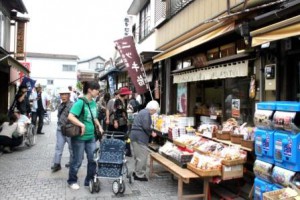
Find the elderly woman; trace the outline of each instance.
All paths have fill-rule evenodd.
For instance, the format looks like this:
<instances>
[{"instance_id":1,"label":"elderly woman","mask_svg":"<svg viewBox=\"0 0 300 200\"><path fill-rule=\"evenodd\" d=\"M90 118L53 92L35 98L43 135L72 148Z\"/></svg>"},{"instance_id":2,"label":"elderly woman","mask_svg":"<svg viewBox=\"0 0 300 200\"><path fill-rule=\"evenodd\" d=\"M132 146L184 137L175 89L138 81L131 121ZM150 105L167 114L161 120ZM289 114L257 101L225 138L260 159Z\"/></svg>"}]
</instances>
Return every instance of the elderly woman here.
<instances>
[{"instance_id":1,"label":"elderly woman","mask_svg":"<svg viewBox=\"0 0 300 200\"><path fill-rule=\"evenodd\" d=\"M152 120L151 115L152 115L158 112L160 108L158 102L153 100L147 104L145 109L141 110L135 117L133 122L130 136L132 148L133 149L135 164L135 169L133 173L134 179L140 181L148 181L146 174L147 159L149 154L149 152L147 148L149 140L150 135L152 135L152 137L156 137L156 133L152 131L151 127L152 123Z\"/></svg>"}]
</instances>

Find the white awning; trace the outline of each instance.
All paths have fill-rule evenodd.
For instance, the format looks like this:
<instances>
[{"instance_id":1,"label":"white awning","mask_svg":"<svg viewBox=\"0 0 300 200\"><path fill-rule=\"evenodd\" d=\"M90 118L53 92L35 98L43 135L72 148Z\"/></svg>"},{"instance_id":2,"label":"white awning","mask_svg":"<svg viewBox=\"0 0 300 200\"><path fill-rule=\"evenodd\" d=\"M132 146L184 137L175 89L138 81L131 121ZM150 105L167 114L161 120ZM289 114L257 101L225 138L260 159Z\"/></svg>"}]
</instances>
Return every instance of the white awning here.
<instances>
[{"instance_id":1,"label":"white awning","mask_svg":"<svg viewBox=\"0 0 300 200\"><path fill-rule=\"evenodd\" d=\"M248 60L243 60L245 61L238 61L214 66L203 68L198 69L183 73L177 74L174 75L173 79L173 83L182 83L199 81L208 80L221 79L239 77L247 76L248 74Z\"/></svg>"}]
</instances>

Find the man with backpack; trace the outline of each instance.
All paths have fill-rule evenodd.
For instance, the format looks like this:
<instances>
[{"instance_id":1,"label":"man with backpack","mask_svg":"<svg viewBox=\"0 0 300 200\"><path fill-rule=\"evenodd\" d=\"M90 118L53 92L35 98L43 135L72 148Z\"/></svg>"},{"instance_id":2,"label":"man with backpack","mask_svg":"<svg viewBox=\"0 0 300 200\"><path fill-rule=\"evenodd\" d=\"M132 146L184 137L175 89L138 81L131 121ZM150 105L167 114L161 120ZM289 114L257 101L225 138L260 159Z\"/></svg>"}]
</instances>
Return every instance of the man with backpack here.
<instances>
[{"instance_id":1,"label":"man with backpack","mask_svg":"<svg viewBox=\"0 0 300 200\"><path fill-rule=\"evenodd\" d=\"M61 103L58 108L58 118L56 136L56 144L54 157L53 161L53 165L51 168L52 172L55 172L61 170L61 159L64 148L65 143L68 143L69 150L70 154L70 158L69 162L64 166L69 167L69 163L71 163L73 152L72 154L71 142L71 138L64 136L61 131L61 127L62 125L67 123L68 119L69 112L73 104L74 103L70 101L70 93L72 93L68 90L62 90L59 92L61 100Z\"/></svg>"}]
</instances>

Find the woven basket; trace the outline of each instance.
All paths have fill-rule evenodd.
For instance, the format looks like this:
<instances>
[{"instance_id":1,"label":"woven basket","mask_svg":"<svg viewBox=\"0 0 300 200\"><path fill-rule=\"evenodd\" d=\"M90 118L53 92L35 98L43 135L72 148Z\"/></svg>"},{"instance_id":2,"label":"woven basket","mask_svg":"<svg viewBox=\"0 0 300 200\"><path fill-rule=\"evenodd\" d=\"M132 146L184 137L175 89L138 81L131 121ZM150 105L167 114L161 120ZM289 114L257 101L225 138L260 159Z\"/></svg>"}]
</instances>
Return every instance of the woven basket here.
<instances>
[{"instance_id":1,"label":"woven basket","mask_svg":"<svg viewBox=\"0 0 300 200\"><path fill-rule=\"evenodd\" d=\"M190 163L188 163L187 166L187 168L194 172L195 173L202 177L206 177L221 176L222 172L221 174L221 169L211 170L204 170L197 168L193 165Z\"/></svg>"},{"instance_id":2,"label":"woven basket","mask_svg":"<svg viewBox=\"0 0 300 200\"><path fill-rule=\"evenodd\" d=\"M235 160L223 160L220 162L224 165L229 166L231 166L243 164L247 161L244 159L237 159Z\"/></svg>"},{"instance_id":3,"label":"woven basket","mask_svg":"<svg viewBox=\"0 0 300 200\"><path fill-rule=\"evenodd\" d=\"M187 145L179 141L175 140L173 140L173 143L178 146L181 147L185 148L186 146Z\"/></svg>"},{"instance_id":4,"label":"woven basket","mask_svg":"<svg viewBox=\"0 0 300 200\"><path fill-rule=\"evenodd\" d=\"M217 132L219 133L216 133L216 138L222 140L230 140L230 136L232 132L231 131L229 132L222 131L221 133Z\"/></svg>"},{"instance_id":5,"label":"woven basket","mask_svg":"<svg viewBox=\"0 0 300 200\"><path fill-rule=\"evenodd\" d=\"M237 144L241 144L241 140L243 139L243 135L231 134L231 139L230 137L231 142Z\"/></svg>"},{"instance_id":6,"label":"woven basket","mask_svg":"<svg viewBox=\"0 0 300 200\"><path fill-rule=\"evenodd\" d=\"M254 148L254 141L250 140L241 140L241 146L248 148L252 151Z\"/></svg>"},{"instance_id":7,"label":"woven basket","mask_svg":"<svg viewBox=\"0 0 300 200\"><path fill-rule=\"evenodd\" d=\"M273 191L263 193L263 198L264 200L282 200L282 198L280 199L279 196L280 195L287 189L285 188L283 189L281 189ZM295 200L295 198L291 197L286 197L288 198L284 198L284 200Z\"/></svg>"}]
</instances>

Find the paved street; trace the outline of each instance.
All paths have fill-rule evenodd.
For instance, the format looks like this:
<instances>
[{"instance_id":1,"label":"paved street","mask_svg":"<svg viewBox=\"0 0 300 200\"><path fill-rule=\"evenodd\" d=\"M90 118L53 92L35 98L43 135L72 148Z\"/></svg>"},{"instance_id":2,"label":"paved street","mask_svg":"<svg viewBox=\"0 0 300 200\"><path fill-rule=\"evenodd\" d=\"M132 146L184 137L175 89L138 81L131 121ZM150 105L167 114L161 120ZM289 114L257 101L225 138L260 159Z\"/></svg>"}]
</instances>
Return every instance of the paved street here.
<instances>
[{"instance_id":1,"label":"paved street","mask_svg":"<svg viewBox=\"0 0 300 200\"><path fill-rule=\"evenodd\" d=\"M54 152L56 123L55 116L56 113L52 113L52 122L48 125L44 125L43 131L47 134L38 136L38 141L36 145L31 148L20 148L15 152L8 154L0 154L0 200L17 200L21 199L26 200L28 199L33 200L38 199L43 200L47 199L52 200L59 199L63 200L96 199L103 200L119 198L126 199L136 199L141 200L152 199L167 199L165 200L177 199L177 181L172 179L170 174L166 173L153 178L148 182L140 182L136 181L132 184L129 184L128 179L125 178L126 188L124 195L120 196L115 196L112 191L112 180L104 179L101 180L101 191L98 193L91 194L87 187L83 187L83 182L86 172L86 162L84 162L79 173L80 189L76 191L69 189L66 181L67 179L68 169L64 167L62 170L52 174L50 169ZM197 182L185 186L184 190L188 193L195 193L195 191L202 188L201 183ZM66 147L62 161L62 166L66 165L69 155ZM132 160L129 158L129 168L132 169Z\"/></svg>"}]
</instances>

